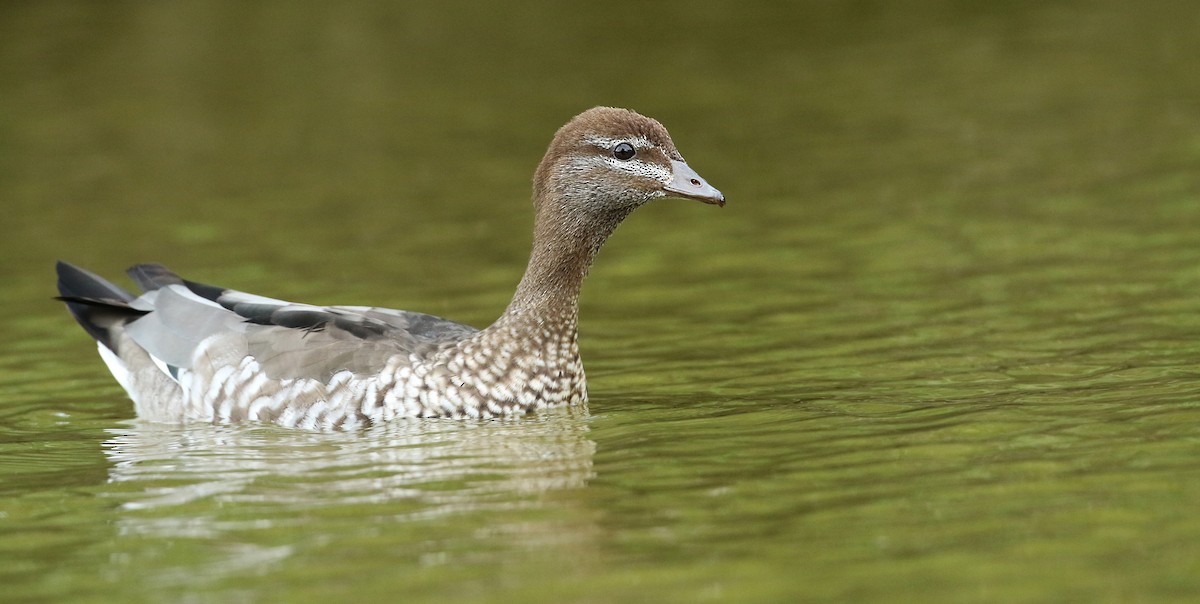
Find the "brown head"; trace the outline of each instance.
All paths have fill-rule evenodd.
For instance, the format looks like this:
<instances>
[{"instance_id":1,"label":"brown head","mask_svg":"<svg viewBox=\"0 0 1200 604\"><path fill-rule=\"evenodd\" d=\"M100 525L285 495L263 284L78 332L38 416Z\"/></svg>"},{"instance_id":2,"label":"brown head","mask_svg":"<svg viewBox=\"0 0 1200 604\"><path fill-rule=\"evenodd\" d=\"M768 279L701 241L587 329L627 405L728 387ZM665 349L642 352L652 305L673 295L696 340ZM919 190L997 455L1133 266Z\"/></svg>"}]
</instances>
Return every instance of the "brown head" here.
<instances>
[{"instance_id":1,"label":"brown head","mask_svg":"<svg viewBox=\"0 0 1200 604\"><path fill-rule=\"evenodd\" d=\"M724 206L724 197L687 165L665 128L657 121L627 109L596 107L577 115L557 132L534 176L533 197L536 212L533 250L529 265L507 314L518 314L548 303L575 310L580 284L600 246L627 215L642 204L658 198L681 197Z\"/></svg>"},{"instance_id":2,"label":"brown head","mask_svg":"<svg viewBox=\"0 0 1200 604\"><path fill-rule=\"evenodd\" d=\"M564 204L593 215L617 214L622 218L637 206L657 198L670 197L688 198L723 206L725 198L687 165L662 123L627 109L596 106L576 116L556 133L534 177L534 201L540 205L554 199L557 204Z\"/></svg>"}]
</instances>

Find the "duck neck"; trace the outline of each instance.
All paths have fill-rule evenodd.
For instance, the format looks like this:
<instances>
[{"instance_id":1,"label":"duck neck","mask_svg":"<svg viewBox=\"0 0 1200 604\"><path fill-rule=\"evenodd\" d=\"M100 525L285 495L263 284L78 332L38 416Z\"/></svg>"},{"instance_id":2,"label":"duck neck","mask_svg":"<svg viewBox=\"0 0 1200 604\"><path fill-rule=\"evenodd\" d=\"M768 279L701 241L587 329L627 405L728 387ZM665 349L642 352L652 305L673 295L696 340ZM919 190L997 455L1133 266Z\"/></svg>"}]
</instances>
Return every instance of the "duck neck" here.
<instances>
[{"instance_id":1,"label":"duck neck","mask_svg":"<svg viewBox=\"0 0 1200 604\"><path fill-rule=\"evenodd\" d=\"M629 211L617 212L612 215L593 215L567 214L563 211L564 205L551 201L534 205L539 209L535 224L533 246L528 266L512 300L501 319L526 319L538 324L567 322L574 327L578 313L578 301L582 284L599 249Z\"/></svg>"}]
</instances>

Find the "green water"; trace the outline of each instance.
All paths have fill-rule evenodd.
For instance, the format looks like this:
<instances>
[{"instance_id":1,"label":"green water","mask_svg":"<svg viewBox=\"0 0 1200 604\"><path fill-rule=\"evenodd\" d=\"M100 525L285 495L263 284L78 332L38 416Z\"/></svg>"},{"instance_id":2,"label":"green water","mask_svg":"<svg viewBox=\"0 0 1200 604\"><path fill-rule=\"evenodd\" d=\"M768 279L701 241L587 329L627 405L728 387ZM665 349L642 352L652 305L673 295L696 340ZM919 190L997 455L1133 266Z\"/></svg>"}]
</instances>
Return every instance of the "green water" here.
<instances>
[{"instance_id":1,"label":"green water","mask_svg":"<svg viewBox=\"0 0 1200 604\"><path fill-rule=\"evenodd\" d=\"M476 4L10 2L0 5L0 308L6 317L0 370L0 600L95 602L722 602L1187 602L1200 596L1200 10L1192 2L880 2ZM529 176L556 127L593 104L630 106L664 121L691 165L728 195L726 209L673 200L639 210L609 242L584 289L580 337L591 386L591 407L505 422L405 422L350 434L308 434L267 427L164 426L139 423L85 336L51 297L53 259L63 258L113 276L135 261L160 261L197 280L317 303L363 303L422 310L483 326L502 309L523 269L529 243Z\"/></svg>"}]
</instances>

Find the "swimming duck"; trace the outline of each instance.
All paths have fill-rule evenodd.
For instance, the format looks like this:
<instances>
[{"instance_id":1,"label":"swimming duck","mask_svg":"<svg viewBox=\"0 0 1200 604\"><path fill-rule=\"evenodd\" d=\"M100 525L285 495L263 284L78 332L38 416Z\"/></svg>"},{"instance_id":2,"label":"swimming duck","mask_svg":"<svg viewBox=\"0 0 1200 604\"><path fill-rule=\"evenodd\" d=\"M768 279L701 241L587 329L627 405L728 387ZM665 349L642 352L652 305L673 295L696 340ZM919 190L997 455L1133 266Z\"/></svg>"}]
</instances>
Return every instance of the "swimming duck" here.
<instances>
[{"instance_id":1,"label":"swimming duck","mask_svg":"<svg viewBox=\"0 0 1200 604\"><path fill-rule=\"evenodd\" d=\"M481 330L424 313L360 306L318 306L289 302L189 281L156 264L139 264L127 272L144 292L138 297L90 272L61 261L57 264L59 295L80 325L96 340L102 360L134 402L138 416L152 421L229 423L250 420L310 429L350 429L403 417L485 418L520 415L543 408L587 402L586 380L577 345L578 298L582 282L601 244L634 209L652 200L671 196L724 206L724 196L689 167L660 122L627 109L597 107L579 114L558 130L532 178L535 221L531 258L509 306L493 324Z\"/></svg>"}]
</instances>

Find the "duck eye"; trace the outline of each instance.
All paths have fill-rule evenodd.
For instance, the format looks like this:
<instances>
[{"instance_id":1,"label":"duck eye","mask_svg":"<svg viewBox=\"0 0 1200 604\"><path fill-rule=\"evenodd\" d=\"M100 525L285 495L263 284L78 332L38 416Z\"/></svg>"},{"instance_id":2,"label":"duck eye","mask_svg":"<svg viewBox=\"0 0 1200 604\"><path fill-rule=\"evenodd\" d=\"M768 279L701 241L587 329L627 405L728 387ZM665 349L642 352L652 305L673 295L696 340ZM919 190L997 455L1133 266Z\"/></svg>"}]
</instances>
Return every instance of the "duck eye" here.
<instances>
[{"instance_id":1,"label":"duck eye","mask_svg":"<svg viewBox=\"0 0 1200 604\"><path fill-rule=\"evenodd\" d=\"M622 142L613 147L613 154L616 159L621 160L628 160L633 158L636 152L634 148L630 143Z\"/></svg>"}]
</instances>

